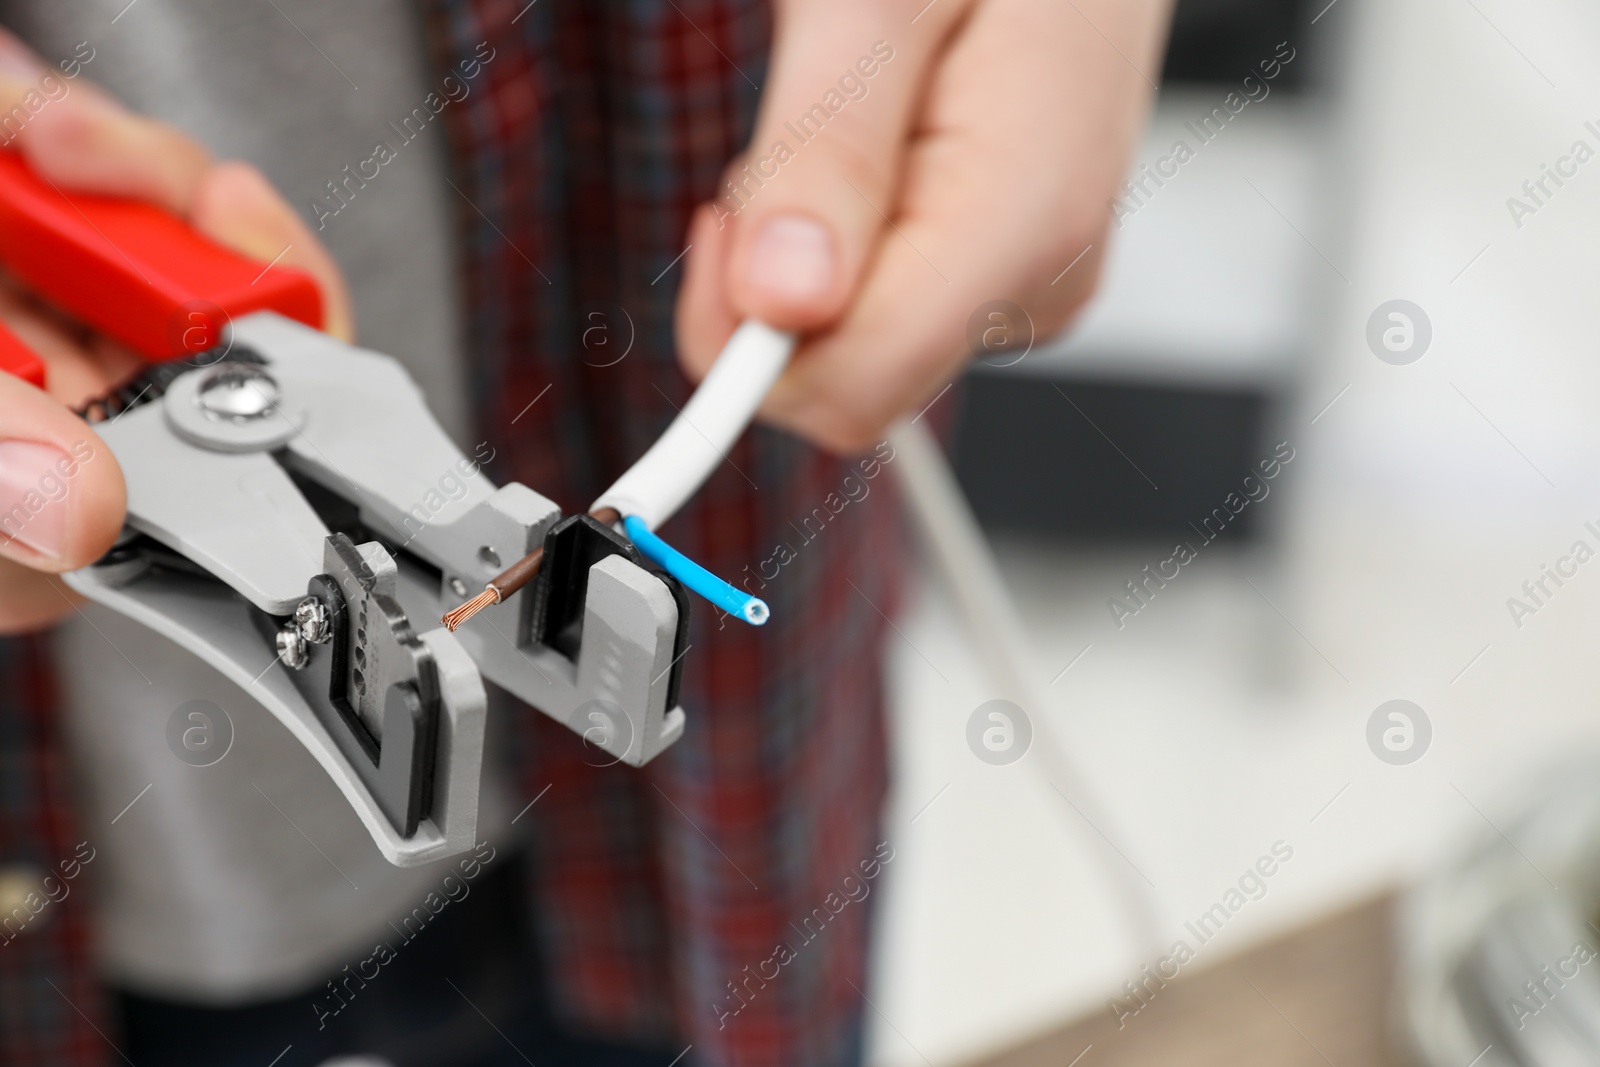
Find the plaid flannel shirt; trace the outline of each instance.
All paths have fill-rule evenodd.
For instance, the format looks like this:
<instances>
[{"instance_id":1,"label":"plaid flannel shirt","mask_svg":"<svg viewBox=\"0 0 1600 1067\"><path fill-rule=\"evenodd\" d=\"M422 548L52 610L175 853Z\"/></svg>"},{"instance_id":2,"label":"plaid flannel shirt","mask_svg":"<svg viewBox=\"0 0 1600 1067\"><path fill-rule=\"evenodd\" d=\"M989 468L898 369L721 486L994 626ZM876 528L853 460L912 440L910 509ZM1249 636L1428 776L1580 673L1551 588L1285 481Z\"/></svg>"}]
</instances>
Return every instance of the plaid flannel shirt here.
<instances>
[{"instance_id":1,"label":"plaid flannel shirt","mask_svg":"<svg viewBox=\"0 0 1600 1067\"><path fill-rule=\"evenodd\" d=\"M681 699L690 716L684 739L644 770L590 767L578 737L538 713L515 708L525 801L550 788L530 814L534 850L530 903L541 929L558 1016L577 1029L618 1039L691 1044L700 1065L839 1065L860 1058L869 904L835 908L844 879L875 859L887 770L879 661L905 550L886 449L870 460L835 460L771 430L748 432L700 494L663 532L694 559L759 591L774 609L771 623L757 631L696 604ZM724 165L742 149L752 125L772 27L766 0L428 0L433 55L442 70L488 46L496 50L469 98L447 111L460 213L473 392L484 431L499 453L497 479L528 483L575 512L657 437L692 389L675 364L672 313L690 211L715 195ZM0 1064L57 1066L120 1063L91 966L82 894L73 894L37 929L0 948ZM48 679L37 639L0 641L0 860L50 868L76 846Z\"/></svg>"}]
</instances>

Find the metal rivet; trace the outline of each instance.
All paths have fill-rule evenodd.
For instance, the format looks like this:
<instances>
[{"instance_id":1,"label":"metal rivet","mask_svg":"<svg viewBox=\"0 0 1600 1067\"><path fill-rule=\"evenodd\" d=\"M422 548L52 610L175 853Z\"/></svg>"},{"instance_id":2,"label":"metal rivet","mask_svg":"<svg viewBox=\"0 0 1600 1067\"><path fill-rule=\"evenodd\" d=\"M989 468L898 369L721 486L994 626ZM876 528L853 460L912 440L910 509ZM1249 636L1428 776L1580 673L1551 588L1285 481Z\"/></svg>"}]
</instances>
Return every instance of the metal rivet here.
<instances>
[{"instance_id":1,"label":"metal rivet","mask_svg":"<svg viewBox=\"0 0 1600 1067\"><path fill-rule=\"evenodd\" d=\"M289 669L298 671L305 667L308 659L307 644L295 625L291 622L286 624L276 635L275 642L279 658Z\"/></svg>"},{"instance_id":2,"label":"metal rivet","mask_svg":"<svg viewBox=\"0 0 1600 1067\"><path fill-rule=\"evenodd\" d=\"M247 422L262 419L276 412L280 397L280 390L274 379L257 365L240 363L224 363L207 370L195 396L195 402L206 415L216 421Z\"/></svg>"}]
</instances>

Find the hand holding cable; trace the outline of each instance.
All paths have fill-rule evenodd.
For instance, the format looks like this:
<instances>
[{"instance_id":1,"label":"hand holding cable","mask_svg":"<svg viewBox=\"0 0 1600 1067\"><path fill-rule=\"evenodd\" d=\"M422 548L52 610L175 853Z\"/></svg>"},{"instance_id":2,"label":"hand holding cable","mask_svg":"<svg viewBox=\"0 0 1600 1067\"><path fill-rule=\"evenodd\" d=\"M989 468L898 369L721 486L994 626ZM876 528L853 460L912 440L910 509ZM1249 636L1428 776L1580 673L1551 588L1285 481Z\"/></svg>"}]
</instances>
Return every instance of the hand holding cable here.
<instances>
[{"instance_id":1,"label":"hand holding cable","mask_svg":"<svg viewBox=\"0 0 1600 1067\"><path fill-rule=\"evenodd\" d=\"M727 182L695 214L677 316L680 357L691 378L706 374L706 384L655 448L597 501L652 528L664 521L703 480L749 419L750 411L710 405L712 379L724 370L743 380L740 336L754 329L785 338L784 353L753 402L769 420L835 452L850 452L880 439L894 420L931 402L971 356L966 321L986 301L1007 297L1023 306L1040 338L1067 322L1094 289L1109 219L1104 209L1121 179L1151 95L1141 70L1158 64L1169 0L1086 0L1065 7L1051 0L953 0L909 20L898 7L837 0L779 0L772 67L751 146L726 171ZM538 568L530 555L445 619L454 625L519 588ZM1091 102L1040 123L1040 108L1059 99ZM714 453L703 446L736 410L738 425ZM753 324L756 320L807 335L802 353L789 364L793 335ZM797 140L793 121L800 115L814 134ZM688 466L672 465L692 452L702 453Z\"/></svg>"},{"instance_id":2,"label":"hand holding cable","mask_svg":"<svg viewBox=\"0 0 1600 1067\"><path fill-rule=\"evenodd\" d=\"M693 218L676 314L678 352L691 381L705 373L736 323L751 318L803 335L801 347L762 405L762 420L840 455L871 449L896 419L926 408L970 359L969 322L990 301L1008 301L1027 312L1016 320L1042 343L1069 320L1093 290L1112 216L1107 207L1125 176L1159 69L1168 0L948 0L910 5L832 0L775 0L772 53L753 136Z\"/></svg>"}]
</instances>

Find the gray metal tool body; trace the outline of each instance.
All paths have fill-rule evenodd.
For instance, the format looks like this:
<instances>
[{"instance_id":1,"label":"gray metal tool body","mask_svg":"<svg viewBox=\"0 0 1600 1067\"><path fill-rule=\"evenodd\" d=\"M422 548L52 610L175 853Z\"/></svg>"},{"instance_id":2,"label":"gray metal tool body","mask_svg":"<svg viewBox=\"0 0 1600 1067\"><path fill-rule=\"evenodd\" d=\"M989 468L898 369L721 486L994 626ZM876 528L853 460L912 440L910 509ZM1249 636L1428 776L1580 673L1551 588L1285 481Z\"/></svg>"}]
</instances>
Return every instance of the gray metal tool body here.
<instances>
[{"instance_id":1,"label":"gray metal tool body","mask_svg":"<svg viewBox=\"0 0 1600 1067\"><path fill-rule=\"evenodd\" d=\"M74 590L169 637L228 676L285 724L327 770L390 861L405 867L466 850L474 844L486 705L484 678L581 733L596 762L645 763L679 738L685 714L671 702L681 650L683 602L663 577L642 567L627 544L587 519L562 521L554 503L520 483L497 487L439 429L414 382L393 359L350 346L269 311L236 320L227 347L253 355L183 372L155 398L95 427L123 469L128 489L127 529L119 546L97 564L66 575ZM544 543L547 563L540 579L451 633L433 623L507 564ZM575 560L584 573L559 574L554 560ZM563 544L588 547L554 553L547 535Z\"/></svg>"}]
</instances>

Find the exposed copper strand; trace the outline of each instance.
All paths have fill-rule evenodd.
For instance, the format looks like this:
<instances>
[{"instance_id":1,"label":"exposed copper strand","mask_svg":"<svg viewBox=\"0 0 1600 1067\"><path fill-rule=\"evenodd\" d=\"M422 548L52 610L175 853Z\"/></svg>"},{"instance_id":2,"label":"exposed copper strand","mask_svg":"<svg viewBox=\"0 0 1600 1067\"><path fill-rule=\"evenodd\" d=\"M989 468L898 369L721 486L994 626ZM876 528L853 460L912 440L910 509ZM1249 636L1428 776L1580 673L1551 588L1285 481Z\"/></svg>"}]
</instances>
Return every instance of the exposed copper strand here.
<instances>
[{"instance_id":1,"label":"exposed copper strand","mask_svg":"<svg viewBox=\"0 0 1600 1067\"><path fill-rule=\"evenodd\" d=\"M518 591L536 576L540 568L544 549L540 546L508 567L487 584L484 591L441 617L444 625L452 632L483 610L501 602Z\"/></svg>"},{"instance_id":2,"label":"exposed copper strand","mask_svg":"<svg viewBox=\"0 0 1600 1067\"><path fill-rule=\"evenodd\" d=\"M501 598L499 591L491 584L482 592L442 616L441 621L451 633L482 610L499 602Z\"/></svg>"},{"instance_id":3,"label":"exposed copper strand","mask_svg":"<svg viewBox=\"0 0 1600 1067\"><path fill-rule=\"evenodd\" d=\"M486 608L500 603L520 590L538 574L542 561L544 550L542 545L508 567L489 582L481 593L443 615L441 621L452 632ZM591 517L609 527L619 521L621 515L614 509L607 507L591 512Z\"/></svg>"}]
</instances>

